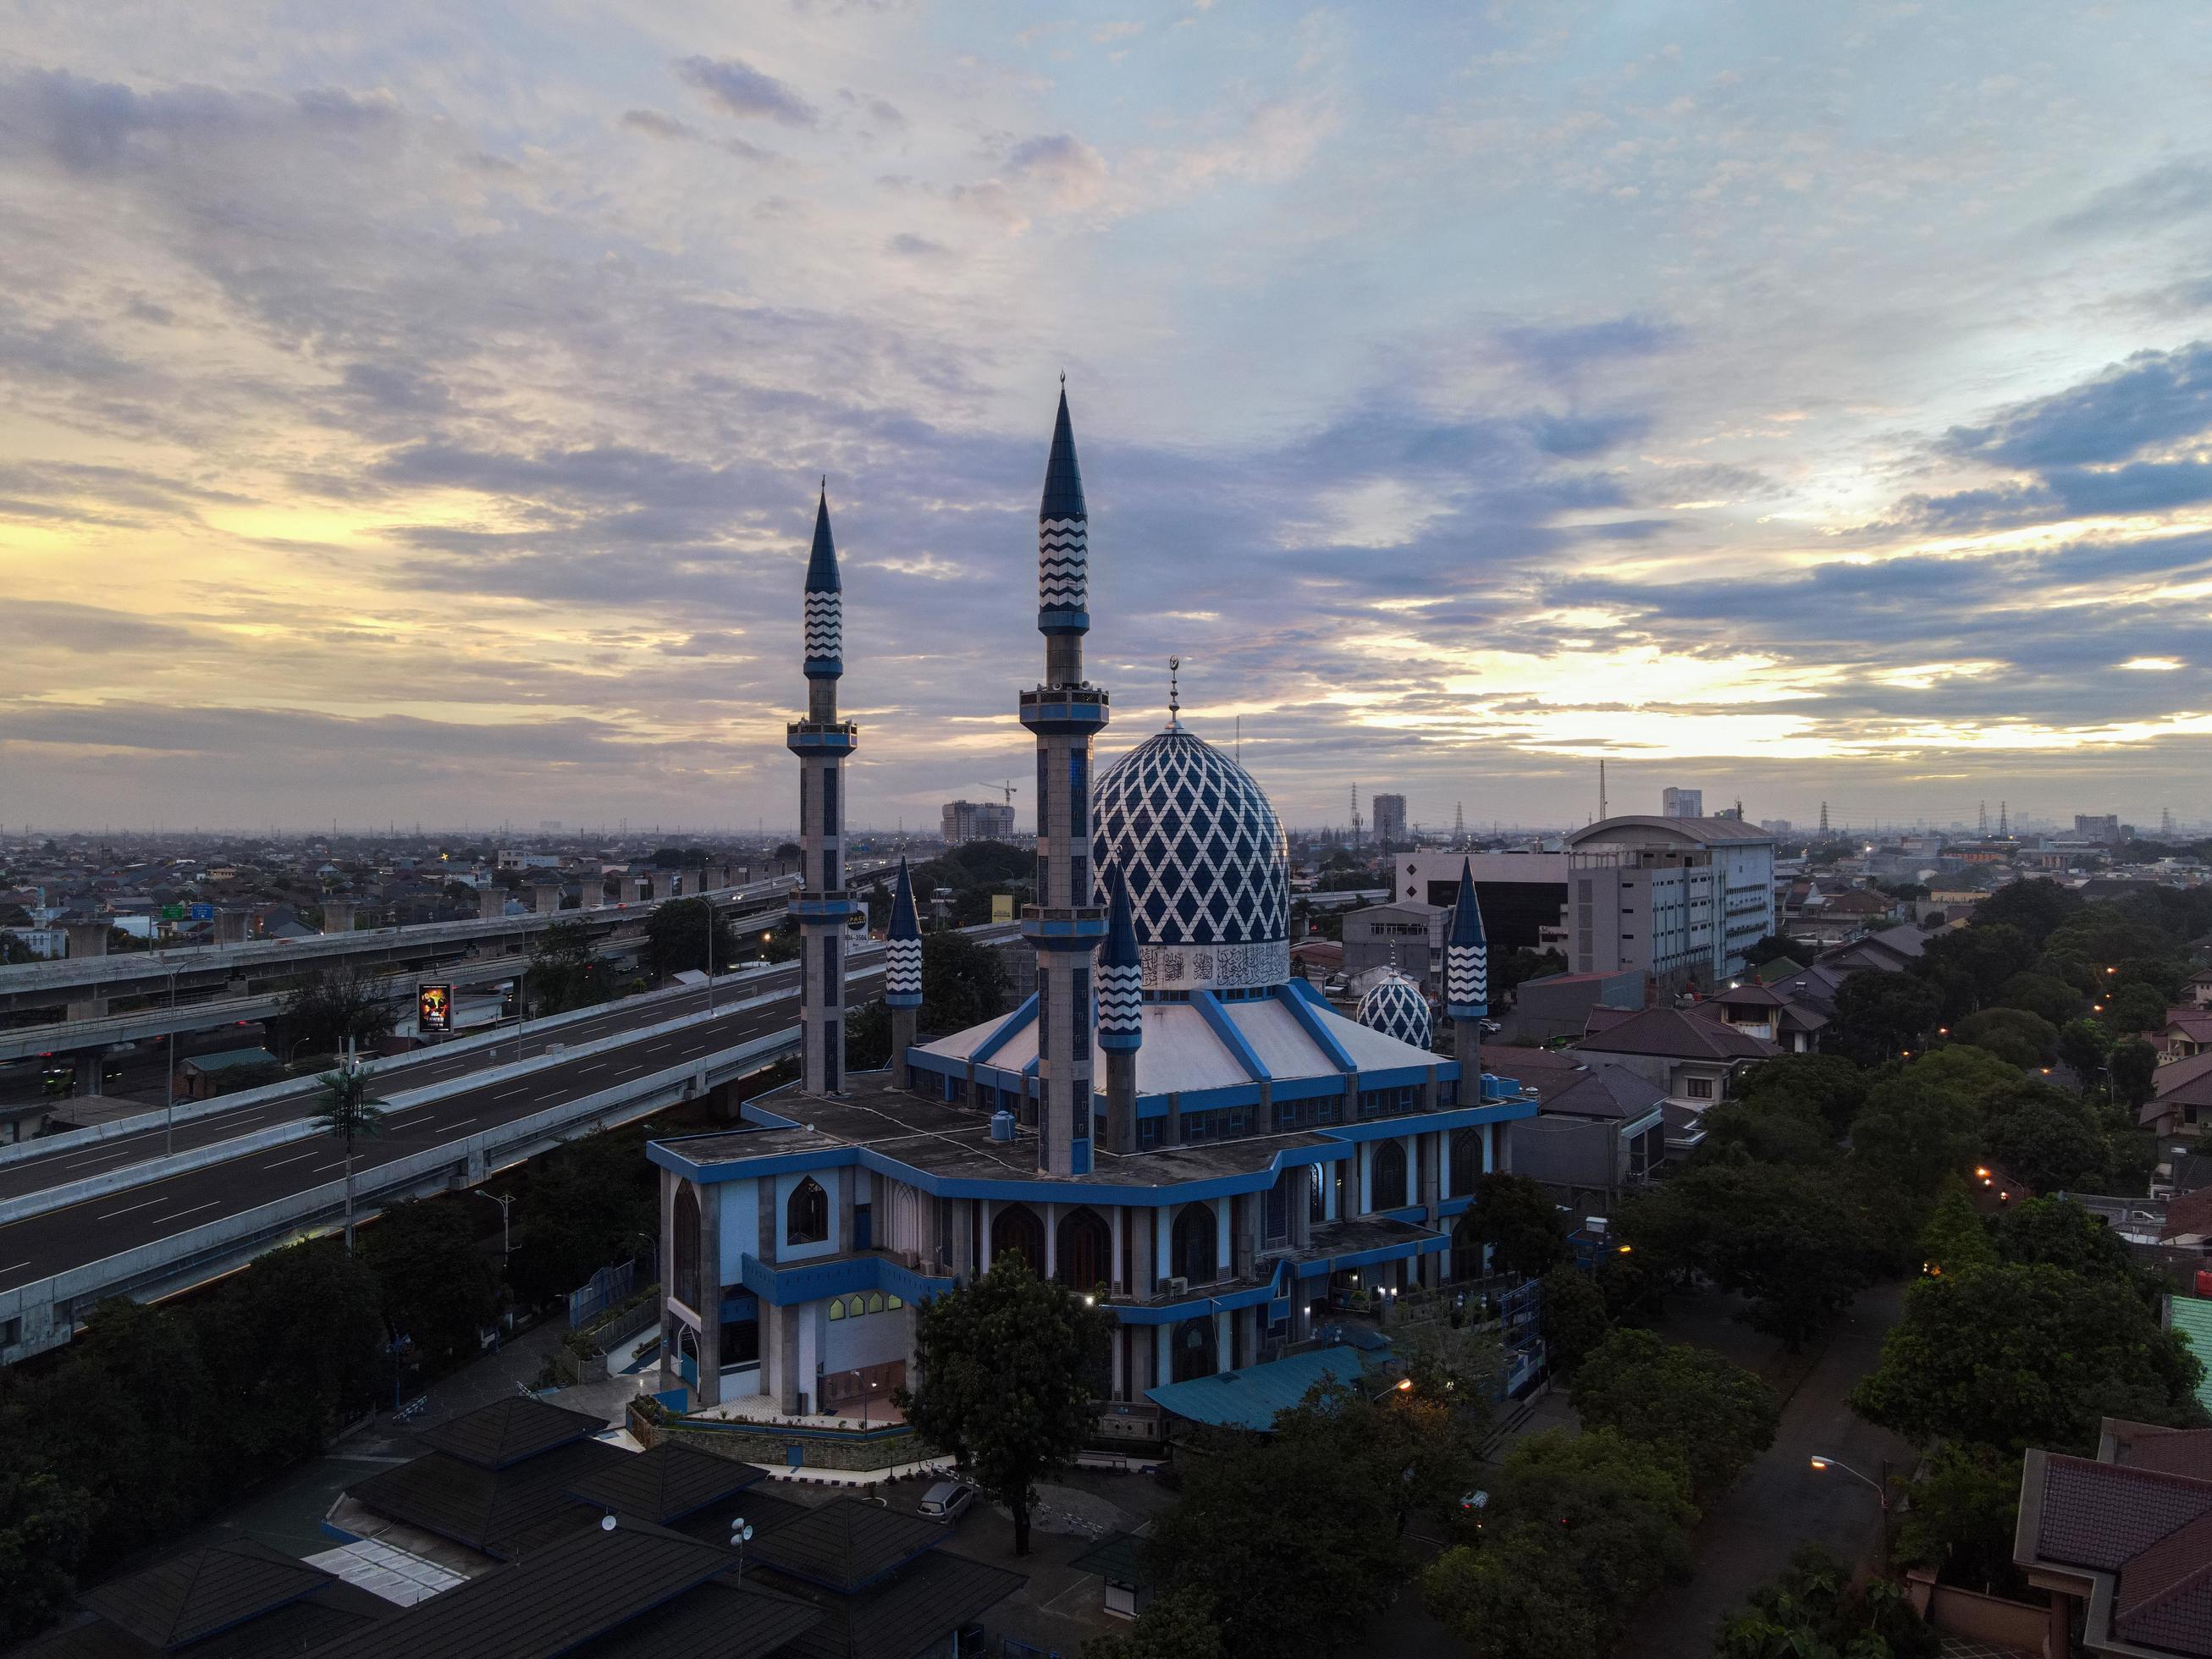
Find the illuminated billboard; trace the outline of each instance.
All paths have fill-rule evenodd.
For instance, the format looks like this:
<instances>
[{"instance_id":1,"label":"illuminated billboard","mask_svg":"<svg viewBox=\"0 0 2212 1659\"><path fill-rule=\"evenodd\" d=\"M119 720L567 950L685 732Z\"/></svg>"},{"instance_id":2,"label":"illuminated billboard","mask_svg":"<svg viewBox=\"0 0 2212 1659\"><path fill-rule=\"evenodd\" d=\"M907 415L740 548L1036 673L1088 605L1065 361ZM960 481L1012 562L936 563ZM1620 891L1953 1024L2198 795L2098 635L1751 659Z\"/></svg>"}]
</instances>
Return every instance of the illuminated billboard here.
<instances>
[{"instance_id":1,"label":"illuminated billboard","mask_svg":"<svg viewBox=\"0 0 2212 1659\"><path fill-rule=\"evenodd\" d=\"M417 1032L423 1035L450 1033L453 1029L453 986L448 983L422 983L418 987Z\"/></svg>"}]
</instances>

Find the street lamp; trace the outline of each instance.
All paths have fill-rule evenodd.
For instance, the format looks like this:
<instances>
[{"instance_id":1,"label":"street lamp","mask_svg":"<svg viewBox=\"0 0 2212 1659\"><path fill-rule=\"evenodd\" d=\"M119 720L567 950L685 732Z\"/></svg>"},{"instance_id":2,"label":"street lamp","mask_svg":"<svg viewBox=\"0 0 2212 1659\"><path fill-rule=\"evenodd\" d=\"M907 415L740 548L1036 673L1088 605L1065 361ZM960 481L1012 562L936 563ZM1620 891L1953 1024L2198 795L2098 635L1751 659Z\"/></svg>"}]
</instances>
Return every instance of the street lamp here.
<instances>
[{"instance_id":1,"label":"street lamp","mask_svg":"<svg viewBox=\"0 0 2212 1659\"><path fill-rule=\"evenodd\" d=\"M754 1536L754 1528L741 1517L732 1519L731 1545L738 1553L738 1560L737 1576L742 1579L744 1568L744 1546Z\"/></svg>"},{"instance_id":2,"label":"street lamp","mask_svg":"<svg viewBox=\"0 0 2212 1659\"><path fill-rule=\"evenodd\" d=\"M1816 1454L1808 1458L1810 1468L1816 1472L1825 1472L1833 1469L1842 1472L1875 1489L1882 1510L1886 1515L1891 1508L1891 1499L1883 1484L1844 1463L1828 1455Z\"/></svg>"},{"instance_id":3,"label":"street lamp","mask_svg":"<svg viewBox=\"0 0 2212 1659\"><path fill-rule=\"evenodd\" d=\"M511 1238L509 1223L511 1206L515 1200L515 1194L501 1195L479 1188L474 1189L477 1194L499 1205L502 1216L502 1254L503 1269L511 1254Z\"/></svg>"}]
</instances>

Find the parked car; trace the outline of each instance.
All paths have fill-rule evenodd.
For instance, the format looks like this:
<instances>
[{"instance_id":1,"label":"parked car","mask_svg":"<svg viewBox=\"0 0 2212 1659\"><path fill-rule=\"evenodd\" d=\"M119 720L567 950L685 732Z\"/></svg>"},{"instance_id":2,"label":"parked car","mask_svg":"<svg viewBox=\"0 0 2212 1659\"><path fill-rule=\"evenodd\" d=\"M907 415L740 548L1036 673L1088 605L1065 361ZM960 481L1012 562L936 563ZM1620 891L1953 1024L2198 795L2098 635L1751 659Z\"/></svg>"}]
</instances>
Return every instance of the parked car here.
<instances>
[{"instance_id":1,"label":"parked car","mask_svg":"<svg viewBox=\"0 0 2212 1659\"><path fill-rule=\"evenodd\" d=\"M975 1488L963 1480L943 1480L933 1484L924 1493L920 1502L918 1512L921 1516L949 1526L957 1523L975 1500Z\"/></svg>"}]
</instances>

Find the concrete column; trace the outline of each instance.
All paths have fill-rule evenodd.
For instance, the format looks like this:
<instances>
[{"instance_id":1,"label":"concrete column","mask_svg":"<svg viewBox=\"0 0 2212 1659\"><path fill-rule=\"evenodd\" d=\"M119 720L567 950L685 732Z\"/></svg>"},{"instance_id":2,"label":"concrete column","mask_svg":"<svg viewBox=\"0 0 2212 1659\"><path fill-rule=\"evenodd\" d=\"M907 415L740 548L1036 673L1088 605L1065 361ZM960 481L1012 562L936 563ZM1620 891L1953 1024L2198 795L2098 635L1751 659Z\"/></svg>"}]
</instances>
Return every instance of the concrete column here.
<instances>
[{"instance_id":1,"label":"concrete column","mask_svg":"<svg viewBox=\"0 0 2212 1659\"><path fill-rule=\"evenodd\" d=\"M72 1057L76 1079L75 1094L79 1097L98 1097L102 1095L104 1050L94 1050L77 1054Z\"/></svg>"},{"instance_id":2,"label":"concrete column","mask_svg":"<svg viewBox=\"0 0 2212 1659\"><path fill-rule=\"evenodd\" d=\"M1153 1294L1159 1276L1155 1249L1157 1234L1156 1211L1133 1208L1125 1212L1125 1224L1133 1230L1131 1243L1131 1281L1126 1288L1132 1296L1146 1299Z\"/></svg>"},{"instance_id":3,"label":"concrete column","mask_svg":"<svg viewBox=\"0 0 2212 1659\"><path fill-rule=\"evenodd\" d=\"M1171 1275L1173 1258L1171 1246L1172 1231L1170 1206L1160 1206L1154 1212L1154 1261L1155 1282Z\"/></svg>"},{"instance_id":4,"label":"concrete column","mask_svg":"<svg viewBox=\"0 0 2212 1659\"><path fill-rule=\"evenodd\" d=\"M1116 1206L1108 1211L1110 1235L1110 1269L1109 1278L1109 1289L1118 1291L1126 1290L1123 1271L1124 1232L1126 1212L1122 1206Z\"/></svg>"},{"instance_id":5,"label":"concrete column","mask_svg":"<svg viewBox=\"0 0 2212 1659\"><path fill-rule=\"evenodd\" d=\"M1224 1196L1213 1204L1216 1229L1217 1277L1225 1276L1234 1270L1234 1236L1231 1224L1231 1212L1234 1207L1234 1197Z\"/></svg>"},{"instance_id":6,"label":"concrete column","mask_svg":"<svg viewBox=\"0 0 2212 1659\"><path fill-rule=\"evenodd\" d=\"M322 933L328 934L343 934L354 930L357 906L354 900L330 898L325 900L322 906Z\"/></svg>"},{"instance_id":7,"label":"concrete column","mask_svg":"<svg viewBox=\"0 0 2212 1659\"><path fill-rule=\"evenodd\" d=\"M580 872L579 910L587 911L600 908L605 901L604 877L595 868Z\"/></svg>"},{"instance_id":8,"label":"concrete column","mask_svg":"<svg viewBox=\"0 0 2212 1659\"><path fill-rule=\"evenodd\" d=\"M1340 1218L1338 1200L1339 1173L1344 1165L1340 1159L1322 1166L1322 1178L1323 1219L1325 1223L1333 1222Z\"/></svg>"},{"instance_id":9,"label":"concrete column","mask_svg":"<svg viewBox=\"0 0 2212 1659\"><path fill-rule=\"evenodd\" d=\"M836 1188L838 1206L836 1241L839 1250L854 1249L854 1211L857 1202L856 1188L860 1172L857 1168L848 1167L837 1172Z\"/></svg>"},{"instance_id":10,"label":"concrete column","mask_svg":"<svg viewBox=\"0 0 2212 1659\"><path fill-rule=\"evenodd\" d=\"M544 915L557 914L562 907L562 890L559 885L550 883L536 884L530 890L532 914Z\"/></svg>"},{"instance_id":11,"label":"concrete column","mask_svg":"<svg viewBox=\"0 0 2212 1659\"><path fill-rule=\"evenodd\" d=\"M720 1230L721 1196L720 1186L708 1185L696 1188L699 1216L698 1257L700 1265L700 1347L697 1404L708 1406L720 1404Z\"/></svg>"},{"instance_id":12,"label":"concrete column","mask_svg":"<svg viewBox=\"0 0 2212 1659\"><path fill-rule=\"evenodd\" d=\"M1234 1370L1231 1323L1233 1312L1218 1310L1212 1316L1217 1350L1217 1373Z\"/></svg>"},{"instance_id":13,"label":"concrete column","mask_svg":"<svg viewBox=\"0 0 2212 1659\"><path fill-rule=\"evenodd\" d=\"M629 901L636 902L649 902L653 896L652 878L648 876L635 876L626 878L626 887Z\"/></svg>"},{"instance_id":14,"label":"concrete column","mask_svg":"<svg viewBox=\"0 0 2212 1659\"><path fill-rule=\"evenodd\" d=\"M105 957L108 952L110 924L105 920L65 921L63 926L68 939L67 954L68 959L75 959Z\"/></svg>"},{"instance_id":15,"label":"concrete column","mask_svg":"<svg viewBox=\"0 0 2212 1659\"><path fill-rule=\"evenodd\" d=\"M244 943L247 939L251 919L250 913L240 910L218 910L215 917L215 942L218 945Z\"/></svg>"},{"instance_id":16,"label":"concrete column","mask_svg":"<svg viewBox=\"0 0 2212 1659\"><path fill-rule=\"evenodd\" d=\"M756 1207L757 1214L757 1245L756 1258L765 1264L778 1260L777 1245L780 1237L781 1218L777 1197L777 1184L774 1177L761 1177L757 1182Z\"/></svg>"},{"instance_id":17,"label":"concrete column","mask_svg":"<svg viewBox=\"0 0 2212 1659\"><path fill-rule=\"evenodd\" d=\"M1128 1155L1135 1151L1136 1118L1136 1053L1128 1051L1109 1051L1106 1055L1107 1074L1107 1114L1106 1151Z\"/></svg>"},{"instance_id":18,"label":"concrete column","mask_svg":"<svg viewBox=\"0 0 2212 1659\"><path fill-rule=\"evenodd\" d=\"M890 1010L892 1030L890 1066L895 1086L907 1090L913 1086L912 1071L908 1060L908 1050L915 1046L918 1010L909 1007L895 1007Z\"/></svg>"},{"instance_id":19,"label":"concrete column","mask_svg":"<svg viewBox=\"0 0 2212 1659\"><path fill-rule=\"evenodd\" d=\"M504 916L507 895L504 889L494 883L479 890L479 919L495 920Z\"/></svg>"},{"instance_id":20,"label":"concrete column","mask_svg":"<svg viewBox=\"0 0 2212 1659\"><path fill-rule=\"evenodd\" d=\"M1042 1218L1044 1231L1044 1277L1048 1279L1056 1278L1056 1238L1059 1205L1048 1201L1042 1206Z\"/></svg>"},{"instance_id":21,"label":"concrete column","mask_svg":"<svg viewBox=\"0 0 2212 1659\"><path fill-rule=\"evenodd\" d=\"M1436 1185L1439 1199L1452 1193L1454 1178L1451 1167L1451 1149L1455 1132L1438 1132L1436 1136L1437 1153L1436 1163L1437 1170Z\"/></svg>"},{"instance_id":22,"label":"concrete column","mask_svg":"<svg viewBox=\"0 0 2212 1659\"><path fill-rule=\"evenodd\" d=\"M1172 1382L1172 1333L1175 1328L1169 1325L1153 1326L1155 1378L1157 1385L1165 1385Z\"/></svg>"},{"instance_id":23,"label":"concrete column","mask_svg":"<svg viewBox=\"0 0 2212 1659\"><path fill-rule=\"evenodd\" d=\"M1373 1191L1371 1176L1372 1141L1360 1141L1357 1147L1356 1183L1354 1189L1354 1214L1360 1215L1370 1213L1373 1208Z\"/></svg>"}]
</instances>

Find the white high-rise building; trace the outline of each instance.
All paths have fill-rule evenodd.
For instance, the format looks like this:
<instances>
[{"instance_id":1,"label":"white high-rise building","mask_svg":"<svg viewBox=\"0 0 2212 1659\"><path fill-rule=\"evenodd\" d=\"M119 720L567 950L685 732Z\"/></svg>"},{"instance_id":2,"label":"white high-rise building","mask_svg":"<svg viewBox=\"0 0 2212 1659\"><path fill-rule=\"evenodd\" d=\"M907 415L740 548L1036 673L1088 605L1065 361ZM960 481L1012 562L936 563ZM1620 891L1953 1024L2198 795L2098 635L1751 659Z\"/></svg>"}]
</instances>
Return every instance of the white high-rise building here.
<instances>
[{"instance_id":1,"label":"white high-rise building","mask_svg":"<svg viewBox=\"0 0 2212 1659\"><path fill-rule=\"evenodd\" d=\"M1662 815L1668 818L1698 818L1704 816L1702 789L1668 787L1662 793Z\"/></svg>"}]
</instances>

